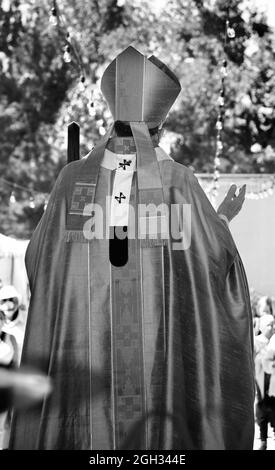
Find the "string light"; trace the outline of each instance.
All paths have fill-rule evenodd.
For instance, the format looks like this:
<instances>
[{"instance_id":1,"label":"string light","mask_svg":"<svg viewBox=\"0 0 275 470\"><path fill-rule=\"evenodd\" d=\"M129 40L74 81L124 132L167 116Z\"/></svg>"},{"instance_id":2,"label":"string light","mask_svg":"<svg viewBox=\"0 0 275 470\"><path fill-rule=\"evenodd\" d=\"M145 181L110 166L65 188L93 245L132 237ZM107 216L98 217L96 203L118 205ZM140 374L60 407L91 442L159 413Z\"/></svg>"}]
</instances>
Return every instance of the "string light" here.
<instances>
[{"instance_id":1,"label":"string light","mask_svg":"<svg viewBox=\"0 0 275 470\"><path fill-rule=\"evenodd\" d=\"M35 197L39 198L39 205L41 205L41 196L44 200L44 210L45 210L47 206L47 202L49 194L47 193L42 193L37 191L31 190L30 189L26 187L10 181L2 177L0 177L0 182L1 182L5 185L6 185L12 189L9 200L9 202L11 205L17 202L16 196L16 192L26 192L30 194L29 199L29 207L33 209L36 207Z\"/></svg>"},{"instance_id":2,"label":"string light","mask_svg":"<svg viewBox=\"0 0 275 470\"><path fill-rule=\"evenodd\" d=\"M221 85L220 91L217 103L219 110L216 125L216 150L214 160L214 167L212 193L215 198L218 193L219 181L220 175L219 168L221 164L221 160L223 149L222 133L224 126L225 89L225 83L228 76L228 62L225 56L220 67ZM57 7L57 1L54 0L50 15L50 23L58 26L59 33L62 34L65 39L65 48L63 58L66 63L72 62L72 54L76 61L81 72L80 83L79 85L82 92L86 92L87 89L83 64L81 58L73 44L69 28L64 28L68 31L65 34L61 29L65 27L63 19ZM257 199L272 195L275 187L275 180L268 188L262 188L258 191L247 192L246 197ZM236 37L236 33L234 27L231 26L229 20L226 20L224 36L224 54L226 54L226 49L228 42ZM91 97L87 105L90 116L94 118L96 114L94 103L95 99L93 91ZM117 5L121 7L125 4L125 0L117 0ZM105 131L104 127L100 125L99 128L99 134L104 135ZM44 208L47 205L47 201L45 200Z\"/></svg>"},{"instance_id":3,"label":"string light","mask_svg":"<svg viewBox=\"0 0 275 470\"><path fill-rule=\"evenodd\" d=\"M102 126L99 127L99 132L101 136L104 136L106 133L106 129Z\"/></svg>"},{"instance_id":4,"label":"string light","mask_svg":"<svg viewBox=\"0 0 275 470\"><path fill-rule=\"evenodd\" d=\"M32 210L33 209L35 208L35 204L34 197L32 196L30 196L29 201L29 206Z\"/></svg>"},{"instance_id":5,"label":"string light","mask_svg":"<svg viewBox=\"0 0 275 470\"><path fill-rule=\"evenodd\" d=\"M50 18L52 22L52 16L56 17L57 21L57 32L64 42L63 55L63 59L66 64L71 62L78 67L80 75L79 86L79 90L84 94L89 114L91 118L95 118L97 113L104 110L101 102L102 100L101 94L98 98L95 83L87 85L85 67L80 52L79 54L80 47L77 40L77 34L73 34L72 28L67 26L64 17L57 4L57 0L55 0L52 5ZM97 79L97 75L100 74L100 67L94 69L94 78ZM100 135L104 135L105 131L104 127L100 125L99 130Z\"/></svg>"},{"instance_id":6,"label":"string light","mask_svg":"<svg viewBox=\"0 0 275 470\"><path fill-rule=\"evenodd\" d=\"M224 79L225 78L228 76L228 72L226 67L224 66L222 66L221 69L221 75Z\"/></svg>"},{"instance_id":7,"label":"string light","mask_svg":"<svg viewBox=\"0 0 275 470\"><path fill-rule=\"evenodd\" d=\"M83 93L86 89L85 83L86 79L84 75L82 75L80 79L80 89Z\"/></svg>"},{"instance_id":8,"label":"string light","mask_svg":"<svg viewBox=\"0 0 275 470\"><path fill-rule=\"evenodd\" d=\"M222 182L222 186L226 186L227 191L228 189L228 183L233 184L233 182L238 185L241 180L245 180L247 189L246 190L246 199L257 200L262 200L267 198L275 194L275 176L266 174L264 175L253 174L243 175L240 174L236 175L236 179L231 177L233 175L224 173L221 177L221 174L218 180ZM204 173L200 174L196 174L206 194L213 197L213 180L217 179L217 174L209 174ZM217 182L216 191L219 186L219 182Z\"/></svg>"},{"instance_id":9,"label":"string light","mask_svg":"<svg viewBox=\"0 0 275 470\"><path fill-rule=\"evenodd\" d=\"M13 190L10 196L9 202L12 204L14 204L16 201L15 195Z\"/></svg>"},{"instance_id":10,"label":"string light","mask_svg":"<svg viewBox=\"0 0 275 470\"><path fill-rule=\"evenodd\" d=\"M69 45L67 45L66 44L65 49L63 56L64 62L69 63L70 63L72 59L71 56L71 49Z\"/></svg>"},{"instance_id":11,"label":"string light","mask_svg":"<svg viewBox=\"0 0 275 470\"><path fill-rule=\"evenodd\" d=\"M212 195L215 199L218 194L220 172L219 171L223 150L222 133L224 125L224 118L225 96L225 81L228 74L228 61L224 57L220 70L221 82L221 86L218 99L217 104L219 108L218 115L216 123L216 149L214 161L213 185L212 188ZM226 48L228 40L235 38L235 30L230 25L229 21L226 19L224 38L224 54L226 54Z\"/></svg>"},{"instance_id":12,"label":"string light","mask_svg":"<svg viewBox=\"0 0 275 470\"><path fill-rule=\"evenodd\" d=\"M91 100L88 104L88 109L90 116L94 118L96 116L96 112L94 104L95 103Z\"/></svg>"},{"instance_id":13,"label":"string light","mask_svg":"<svg viewBox=\"0 0 275 470\"><path fill-rule=\"evenodd\" d=\"M53 4L54 5L51 9L50 15L49 17L49 21L51 25L56 26L57 26L58 22L58 19L56 5L54 1Z\"/></svg>"},{"instance_id":14,"label":"string light","mask_svg":"<svg viewBox=\"0 0 275 470\"><path fill-rule=\"evenodd\" d=\"M8 186L14 189L12 190L13 194L15 189L22 191L27 192L33 195L35 194L38 195L45 194L47 193L43 193L33 190L29 189L29 188L18 184L8 180L2 177L0 177L0 181L1 181Z\"/></svg>"},{"instance_id":15,"label":"string light","mask_svg":"<svg viewBox=\"0 0 275 470\"><path fill-rule=\"evenodd\" d=\"M85 76L85 72L83 63L81 57L78 52L77 47L76 41L71 33L71 28L66 26L63 16L60 11L57 4L57 0L53 0L52 6L49 19L50 23L57 26L57 31L59 35L65 43L64 48L63 58L64 62L69 63L74 59L80 71L82 76Z\"/></svg>"},{"instance_id":16,"label":"string light","mask_svg":"<svg viewBox=\"0 0 275 470\"><path fill-rule=\"evenodd\" d=\"M218 104L221 108L222 107L225 105L225 101L223 96L221 94L218 99Z\"/></svg>"},{"instance_id":17,"label":"string light","mask_svg":"<svg viewBox=\"0 0 275 470\"><path fill-rule=\"evenodd\" d=\"M268 197L273 195L274 194L275 184L275 176L273 176L271 180L269 182L265 182L259 185L257 190L248 190L245 197L248 199L256 200L268 198Z\"/></svg>"},{"instance_id":18,"label":"string light","mask_svg":"<svg viewBox=\"0 0 275 470\"><path fill-rule=\"evenodd\" d=\"M233 28L228 25L227 28L227 34L228 38L233 39L235 38L236 34L234 28Z\"/></svg>"},{"instance_id":19,"label":"string light","mask_svg":"<svg viewBox=\"0 0 275 470\"><path fill-rule=\"evenodd\" d=\"M214 161L214 169L211 189L209 191L214 199L218 194L219 182L220 174L219 170L223 149L222 133L224 126L225 89L226 79L228 75L228 61L224 57L220 71L221 79L221 87L217 103L219 108L216 124L216 149ZM248 189L245 197L248 199L261 200L273 195L275 190L275 175L270 182L264 182L263 184L259 185L257 190L250 190ZM236 35L235 29L230 24L228 19L225 24L224 45L224 55L226 51L228 40L234 39ZM254 144L252 151L254 152L260 150L258 148L259 144Z\"/></svg>"}]
</instances>

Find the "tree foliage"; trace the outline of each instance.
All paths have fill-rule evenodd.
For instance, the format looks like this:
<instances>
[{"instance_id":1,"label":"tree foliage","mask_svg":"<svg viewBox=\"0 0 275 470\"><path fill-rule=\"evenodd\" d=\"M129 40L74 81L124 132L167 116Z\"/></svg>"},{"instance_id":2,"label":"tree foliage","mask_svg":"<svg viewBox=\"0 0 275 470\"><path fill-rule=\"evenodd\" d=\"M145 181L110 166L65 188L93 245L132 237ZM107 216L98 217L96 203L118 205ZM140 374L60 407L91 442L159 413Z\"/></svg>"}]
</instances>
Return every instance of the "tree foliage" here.
<instances>
[{"instance_id":1,"label":"tree foliage","mask_svg":"<svg viewBox=\"0 0 275 470\"><path fill-rule=\"evenodd\" d=\"M217 106L220 84L220 68L224 55L224 38L225 20L229 19L236 32L235 38L230 40L226 48L229 72L226 82L226 97L225 128L223 133L224 147L221 170L228 172L275 172L275 110L274 36L265 19L256 12L244 9L242 0L169 0L165 2L154 2L147 0L68 0L56 2L66 29L52 26L49 21L52 2L44 0L0 0L0 178L0 226L2 232L19 237L29 237L43 212L44 202L60 169L66 162L66 125L73 120L79 122L81 129L81 154L86 154L104 132L110 121L110 115L99 91L100 77L105 67L117 54L131 43L147 55L154 54L173 68L182 83L182 91L166 123L166 138L171 141L173 158L199 172L212 171L215 148ZM73 55L71 64L63 61L66 32L70 32L70 38L81 61L82 72ZM30 207L30 191L34 191L35 201L34 207ZM17 202L9 204L12 189L14 189ZM84 70L86 78L84 88L79 79ZM4 182L3 178L25 188L14 187Z\"/></svg>"}]
</instances>

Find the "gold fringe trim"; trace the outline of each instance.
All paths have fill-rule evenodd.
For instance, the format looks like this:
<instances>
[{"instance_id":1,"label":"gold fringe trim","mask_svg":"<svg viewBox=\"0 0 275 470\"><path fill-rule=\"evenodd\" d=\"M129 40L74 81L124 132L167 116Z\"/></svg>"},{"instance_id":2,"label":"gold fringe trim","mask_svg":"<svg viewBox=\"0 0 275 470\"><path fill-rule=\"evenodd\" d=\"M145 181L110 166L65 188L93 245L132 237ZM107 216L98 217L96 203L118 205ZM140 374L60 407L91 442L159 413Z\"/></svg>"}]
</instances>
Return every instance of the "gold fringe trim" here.
<instances>
[{"instance_id":1,"label":"gold fringe trim","mask_svg":"<svg viewBox=\"0 0 275 470\"><path fill-rule=\"evenodd\" d=\"M66 230L65 234L64 235L64 239L66 243L88 243L93 241L88 239L87 239L82 231L70 230ZM159 237L157 238L151 238L141 239L140 242L140 246L143 248L150 248L162 246L167 246L168 244L168 239Z\"/></svg>"},{"instance_id":2,"label":"gold fringe trim","mask_svg":"<svg viewBox=\"0 0 275 470\"><path fill-rule=\"evenodd\" d=\"M70 243L70 242L83 243L88 243L90 240L85 237L83 231L79 230L80 231L66 230L65 234L64 235L65 242Z\"/></svg>"},{"instance_id":3,"label":"gold fringe trim","mask_svg":"<svg viewBox=\"0 0 275 470\"><path fill-rule=\"evenodd\" d=\"M168 239L156 238L157 239L150 238L146 238L148 239L142 239L140 240L141 244L141 248L152 248L162 246L167 246L168 244Z\"/></svg>"}]
</instances>

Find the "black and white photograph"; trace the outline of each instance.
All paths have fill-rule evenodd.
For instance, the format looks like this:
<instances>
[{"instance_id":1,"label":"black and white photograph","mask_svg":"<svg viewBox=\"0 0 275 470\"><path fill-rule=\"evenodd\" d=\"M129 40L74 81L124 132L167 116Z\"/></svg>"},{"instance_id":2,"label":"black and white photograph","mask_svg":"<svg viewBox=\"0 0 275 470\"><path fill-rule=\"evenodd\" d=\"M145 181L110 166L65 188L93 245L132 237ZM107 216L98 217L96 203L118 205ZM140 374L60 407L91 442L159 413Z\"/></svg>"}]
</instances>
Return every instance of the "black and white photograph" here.
<instances>
[{"instance_id":1,"label":"black and white photograph","mask_svg":"<svg viewBox=\"0 0 275 470\"><path fill-rule=\"evenodd\" d=\"M248 451L275 451L275 0L0 0L0 462L15 458L15 451L84 451L86 464L113 466L192 463L193 451ZM216 455L225 462L228 454L208 454L214 463ZM30 463L39 453L24 454Z\"/></svg>"}]
</instances>

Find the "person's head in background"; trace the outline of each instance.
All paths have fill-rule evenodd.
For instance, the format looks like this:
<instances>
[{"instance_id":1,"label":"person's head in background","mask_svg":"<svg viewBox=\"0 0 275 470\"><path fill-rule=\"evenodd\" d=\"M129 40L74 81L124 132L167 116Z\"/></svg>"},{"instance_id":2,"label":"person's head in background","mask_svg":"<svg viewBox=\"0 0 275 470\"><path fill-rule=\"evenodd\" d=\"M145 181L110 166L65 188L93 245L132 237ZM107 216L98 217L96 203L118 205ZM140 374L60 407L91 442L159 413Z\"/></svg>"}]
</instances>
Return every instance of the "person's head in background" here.
<instances>
[{"instance_id":1,"label":"person's head in background","mask_svg":"<svg viewBox=\"0 0 275 470\"><path fill-rule=\"evenodd\" d=\"M260 316L267 314L273 315L273 311L272 302L271 298L267 297L268 296L264 296L259 299L257 307L258 315L258 316L262 317Z\"/></svg>"},{"instance_id":2,"label":"person's head in background","mask_svg":"<svg viewBox=\"0 0 275 470\"><path fill-rule=\"evenodd\" d=\"M10 285L7 285L0 288L0 311L4 314L6 322L10 322L15 321L17 317L19 312L20 300L20 296L14 286Z\"/></svg>"},{"instance_id":3,"label":"person's head in background","mask_svg":"<svg viewBox=\"0 0 275 470\"><path fill-rule=\"evenodd\" d=\"M260 333L268 339L270 339L272 336L274 332L274 319L273 315L269 314L263 314L260 318L259 323L259 327Z\"/></svg>"}]
</instances>

